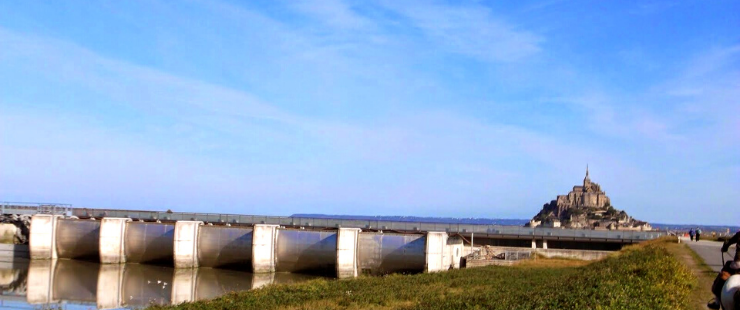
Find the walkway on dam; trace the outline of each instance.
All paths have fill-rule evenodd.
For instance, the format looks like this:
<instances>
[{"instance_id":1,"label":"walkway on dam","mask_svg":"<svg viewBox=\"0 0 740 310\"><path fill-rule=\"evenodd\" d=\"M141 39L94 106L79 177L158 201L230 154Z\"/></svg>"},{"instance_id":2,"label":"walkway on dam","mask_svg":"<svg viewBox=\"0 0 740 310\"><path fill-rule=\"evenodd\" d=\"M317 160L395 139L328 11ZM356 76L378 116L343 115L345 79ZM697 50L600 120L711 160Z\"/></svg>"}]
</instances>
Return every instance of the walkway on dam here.
<instances>
[{"instance_id":1,"label":"walkway on dam","mask_svg":"<svg viewBox=\"0 0 740 310\"><path fill-rule=\"evenodd\" d=\"M686 244L704 260L707 265L717 272L721 271L722 265L722 256L721 252L722 242L705 240L696 241L692 241L688 238L682 237L681 242ZM729 255L725 255L725 260L732 259Z\"/></svg>"},{"instance_id":2,"label":"walkway on dam","mask_svg":"<svg viewBox=\"0 0 740 310\"><path fill-rule=\"evenodd\" d=\"M101 218L105 217L120 218L130 218L134 220L173 222L178 221L198 221L220 225L228 224L235 225L243 225L266 224L298 228L305 227L313 229L332 228L359 228L365 230L408 232L416 233L428 231L441 231L462 235L470 239L474 233L476 238L496 238L530 240L534 239L543 240L586 242L606 242L626 244L636 243L661 237L666 235L667 231L594 230L512 226L485 224L474 224L443 222L418 222L371 220L363 219L342 219L249 215L210 213L172 212L129 210L103 209L73 208L69 205L53 205L10 203L0 203L0 207L4 214L55 214L85 218Z\"/></svg>"}]
</instances>

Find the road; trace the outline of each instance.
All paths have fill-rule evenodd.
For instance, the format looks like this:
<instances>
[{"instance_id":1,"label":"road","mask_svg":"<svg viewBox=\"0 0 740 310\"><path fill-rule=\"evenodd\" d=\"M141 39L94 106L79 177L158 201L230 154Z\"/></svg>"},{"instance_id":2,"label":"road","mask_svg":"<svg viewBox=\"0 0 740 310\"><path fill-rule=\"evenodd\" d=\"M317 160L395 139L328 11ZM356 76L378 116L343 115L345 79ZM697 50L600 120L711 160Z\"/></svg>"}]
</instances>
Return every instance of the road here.
<instances>
[{"instance_id":1,"label":"road","mask_svg":"<svg viewBox=\"0 0 740 310\"><path fill-rule=\"evenodd\" d=\"M705 263L709 266L715 271L720 272L722 265L722 255L720 250L723 242L721 242L702 240L695 242L690 241L689 238L683 238L682 236L681 241L683 243L687 243L691 249L704 259ZM725 253L725 261L733 259L733 258Z\"/></svg>"}]
</instances>

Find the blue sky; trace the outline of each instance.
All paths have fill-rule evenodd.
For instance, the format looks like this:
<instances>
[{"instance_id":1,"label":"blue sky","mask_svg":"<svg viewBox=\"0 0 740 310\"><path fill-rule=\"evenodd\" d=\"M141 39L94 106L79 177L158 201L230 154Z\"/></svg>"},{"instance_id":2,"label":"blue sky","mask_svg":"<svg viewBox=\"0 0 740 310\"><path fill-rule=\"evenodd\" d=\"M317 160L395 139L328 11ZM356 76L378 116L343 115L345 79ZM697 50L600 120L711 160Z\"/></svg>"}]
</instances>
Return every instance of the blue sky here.
<instances>
[{"instance_id":1,"label":"blue sky","mask_svg":"<svg viewBox=\"0 0 740 310\"><path fill-rule=\"evenodd\" d=\"M83 207L119 208L282 215L301 213L529 218L558 194L564 194L582 180L586 164L615 204L640 220L668 223L736 224L740 223L740 74L740 1L567 1L501 2L331 1L256 1L0 2L0 200L64 202Z\"/></svg>"}]
</instances>

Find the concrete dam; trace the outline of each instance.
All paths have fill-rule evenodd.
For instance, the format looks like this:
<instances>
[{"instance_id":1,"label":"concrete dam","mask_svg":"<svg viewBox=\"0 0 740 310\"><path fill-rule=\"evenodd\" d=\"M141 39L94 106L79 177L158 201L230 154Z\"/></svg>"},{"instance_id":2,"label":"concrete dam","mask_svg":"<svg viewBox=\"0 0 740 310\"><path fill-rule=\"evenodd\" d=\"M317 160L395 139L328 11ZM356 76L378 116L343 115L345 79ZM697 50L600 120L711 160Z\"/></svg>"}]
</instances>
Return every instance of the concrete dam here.
<instances>
[{"instance_id":1,"label":"concrete dam","mask_svg":"<svg viewBox=\"0 0 740 310\"><path fill-rule=\"evenodd\" d=\"M351 278L363 274L384 274L398 272L437 272L459 267L463 253L463 240L444 231L432 231L407 233L374 231L364 231L359 228L318 228L308 229L269 224L235 225L213 225L198 221L179 220L170 222L152 221L135 221L129 218L104 217L100 219L82 219L51 214L35 214L31 220L29 247L31 259L35 261L61 259L89 260L112 265L125 263L166 264L181 269L204 267L238 269L260 274L280 272L303 273L317 273L335 276L339 278Z\"/></svg>"}]
</instances>

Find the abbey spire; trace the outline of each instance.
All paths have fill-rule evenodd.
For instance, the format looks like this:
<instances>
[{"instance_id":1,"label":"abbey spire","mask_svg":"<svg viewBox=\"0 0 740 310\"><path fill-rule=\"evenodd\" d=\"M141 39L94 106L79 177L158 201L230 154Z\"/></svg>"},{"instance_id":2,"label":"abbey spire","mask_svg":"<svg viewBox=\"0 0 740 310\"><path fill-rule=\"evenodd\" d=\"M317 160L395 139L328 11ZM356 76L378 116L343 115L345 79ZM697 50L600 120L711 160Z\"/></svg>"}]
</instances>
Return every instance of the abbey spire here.
<instances>
[{"instance_id":1,"label":"abbey spire","mask_svg":"<svg viewBox=\"0 0 740 310\"><path fill-rule=\"evenodd\" d=\"M589 189L590 187L591 181L589 176L589 172L588 165L587 163L586 173L585 177L583 181L583 188L585 189Z\"/></svg>"}]
</instances>

